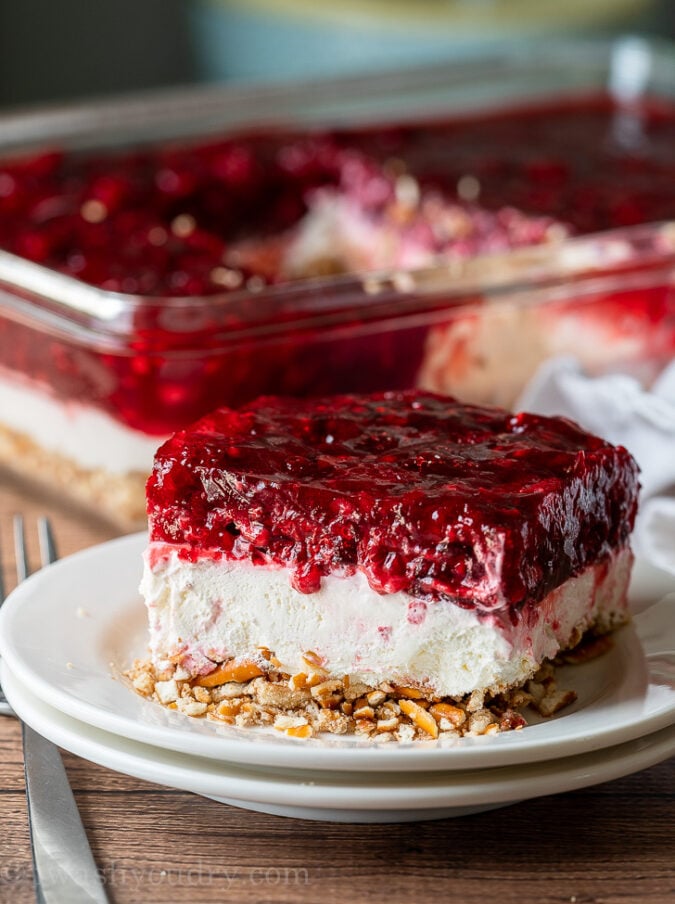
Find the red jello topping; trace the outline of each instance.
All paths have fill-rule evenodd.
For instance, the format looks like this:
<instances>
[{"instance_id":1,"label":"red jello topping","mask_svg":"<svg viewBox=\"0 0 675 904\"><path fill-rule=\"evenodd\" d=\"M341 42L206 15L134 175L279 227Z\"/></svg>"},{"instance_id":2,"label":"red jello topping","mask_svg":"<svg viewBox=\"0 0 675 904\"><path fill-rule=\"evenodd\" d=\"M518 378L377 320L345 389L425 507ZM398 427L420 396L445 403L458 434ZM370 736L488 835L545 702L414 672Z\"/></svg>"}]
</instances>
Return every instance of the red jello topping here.
<instances>
[{"instance_id":1,"label":"red jello topping","mask_svg":"<svg viewBox=\"0 0 675 904\"><path fill-rule=\"evenodd\" d=\"M363 572L376 592L404 591L423 601L451 599L467 608L516 610L529 601L534 603L572 576L626 543L634 521L638 487L637 466L627 451L586 433L569 421L465 405L433 394L410 391L305 401L266 397L241 410L219 409L168 440L158 451L147 489L152 541L176 545L184 559L218 556L289 568L294 586L304 593L318 590L323 575Z\"/></svg>"},{"instance_id":2,"label":"red jello topping","mask_svg":"<svg viewBox=\"0 0 675 904\"><path fill-rule=\"evenodd\" d=\"M675 115L646 103L622 108L603 96L502 113L420 124L312 134L241 135L182 147L155 147L139 151L92 155L51 153L0 163L0 247L97 286L134 295L198 296L241 288L254 275L254 285L285 278L278 268L279 249L265 240L283 234L301 219L317 187L334 186L357 201L367 215L377 217L394 199L397 173L404 167L418 179L423 191L440 191L445 198L501 214L487 224L474 224L481 240L467 243L465 254L543 240L548 222L560 221L579 233L675 217ZM512 224L513 207L534 219L531 226ZM448 244L429 228L431 249L442 253ZM239 242L261 241L259 253L239 252Z\"/></svg>"}]
</instances>

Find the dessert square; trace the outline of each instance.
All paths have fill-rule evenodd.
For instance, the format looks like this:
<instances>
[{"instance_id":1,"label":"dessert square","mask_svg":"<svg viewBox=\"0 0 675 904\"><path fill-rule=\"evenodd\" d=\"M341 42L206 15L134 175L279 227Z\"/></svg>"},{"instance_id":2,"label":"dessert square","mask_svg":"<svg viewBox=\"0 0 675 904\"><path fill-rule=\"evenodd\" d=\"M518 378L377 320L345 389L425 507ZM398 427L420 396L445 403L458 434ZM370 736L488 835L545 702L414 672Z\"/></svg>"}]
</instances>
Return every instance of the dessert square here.
<instances>
[{"instance_id":1,"label":"dessert square","mask_svg":"<svg viewBox=\"0 0 675 904\"><path fill-rule=\"evenodd\" d=\"M303 699L334 718L351 717L349 688L365 689L355 699L380 690L405 714L412 702L426 714L431 706L461 704L465 714L489 699L523 687L547 661L591 633L605 633L628 619L626 594L632 558L628 542L637 507L638 469L629 452L586 433L568 420L468 405L431 393L408 391L302 400L265 396L242 410L220 408L174 436L159 449L147 488L150 535L141 587L149 612L151 659L156 672L181 681L205 690L202 712L216 712L232 682L241 698L246 682L285 687L281 711L297 710ZM323 685L327 706L311 690Z\"/></svg>"}]
</instances>

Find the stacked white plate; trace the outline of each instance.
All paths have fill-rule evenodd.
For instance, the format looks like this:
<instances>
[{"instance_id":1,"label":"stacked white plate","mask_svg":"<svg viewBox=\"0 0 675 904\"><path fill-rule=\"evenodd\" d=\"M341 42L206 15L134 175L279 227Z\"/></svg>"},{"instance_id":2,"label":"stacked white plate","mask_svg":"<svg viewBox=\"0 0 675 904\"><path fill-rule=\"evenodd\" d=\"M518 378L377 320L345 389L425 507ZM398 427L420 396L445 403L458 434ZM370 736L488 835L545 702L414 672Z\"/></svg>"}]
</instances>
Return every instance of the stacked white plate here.
<instances>
[{"instance_id":1,"label":"stacked white plate","mask_svg":"<svg viewBox=\"0 0 675 904\"><path fill-rule=\"evenodd\" d=\"M457 816L608 781L648 767L675 754L675 579L638 562L632 587L633 624L617 633L612 651L593 661L560 669L560 684L576 689L579 700L552 720L532 719L524 730L451 742L375 743L349 736L295 740L270 729L242 729L189 718L137 696L120 673L144 651L146 639L145 611L138 594L144 533L88 549L34 575L12 594L0 612L1 683L16 713L49 739L78 755L123 773L206 796L237 806L287 816L349 822L396 822Z\"/></svg>"}]
</instances>

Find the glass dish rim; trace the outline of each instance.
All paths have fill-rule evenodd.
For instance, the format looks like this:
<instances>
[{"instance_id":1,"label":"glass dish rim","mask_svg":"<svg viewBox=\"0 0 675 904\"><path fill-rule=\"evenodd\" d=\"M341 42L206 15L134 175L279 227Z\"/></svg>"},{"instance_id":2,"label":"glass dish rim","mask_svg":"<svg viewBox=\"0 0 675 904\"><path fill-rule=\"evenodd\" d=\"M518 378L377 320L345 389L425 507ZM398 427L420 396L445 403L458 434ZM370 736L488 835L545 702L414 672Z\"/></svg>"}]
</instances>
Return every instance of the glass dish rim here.
<instances>
[{"instance_id":1,"label":"glass dish rim","mask_svg":"<svg viewBox=\"0 0 675 904\"><path fill-rule=\"evenodd\" d=\"M38 330L99 351L134 354L139 352L133 341L140 333L134 314L155 315L160 322L154 328L161 334L184 337L184 344L169 343L144 349L149 353L178 354L200 350L205 354L219 353L233 342L275 340L287 330L321 329L347 329L361 334L369 329L428 326L462 315L477 305L515 303L521 307L561 301L572 293L578 298L595 293L670 283L675 277L675 220L643 224L570 238L560 242L517 249L501 254L483 255L449 264L413 270L388 270L359 275L346 275L330 280L301 280L275 286L264 297L271 304L290 299L295 317L270 321L263 316L246 320L240 328L223 323L218 343L204 347L202 341L207 332L214 336L213 328L188 330L167 328L167 318L203 311L217 318L238 303L256 305L261 297L242 292L202 297L148 298L121 295L86 285L69 276L17 258L28 274L20 294L7 289L0 277L0 319L18 320ZM77 309L72 302L64 306L40 293L40 285L55 276L70 293L82 292L85 302Z\"/></svg>"}]
</instances>

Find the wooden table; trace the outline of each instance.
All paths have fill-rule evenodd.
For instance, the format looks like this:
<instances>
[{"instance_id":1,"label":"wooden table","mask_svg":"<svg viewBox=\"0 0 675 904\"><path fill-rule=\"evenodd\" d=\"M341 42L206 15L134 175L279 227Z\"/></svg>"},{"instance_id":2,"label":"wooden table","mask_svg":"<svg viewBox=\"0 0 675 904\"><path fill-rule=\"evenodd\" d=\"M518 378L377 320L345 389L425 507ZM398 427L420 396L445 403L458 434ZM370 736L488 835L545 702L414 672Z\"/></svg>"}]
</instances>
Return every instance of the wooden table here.
<instances>
[{"instance_id":1,"label":"wooden table","mask_svg":"<svg viewBox=\"0 0 675 904\"><path fill-rule=\"evenodd\" d=\"M663 904L675 902L675 758L639 774L586 790L540 799L480 815L418 824L358 826L290 820L232 808L188 794L129 778L64 753L64 758L97 863L107 879L110 896L114 902L262 902L388 902L517 902L521 904L613 904ZM0 903L17 904L34 901L19 728L14 719L0 717ZM6 571L11 567L11 513L22 510L31 528L38 513L52 515L62 556L116 535L113 529L48 501L0 474L0 538Z\"/></svg>"}]
</instances>

